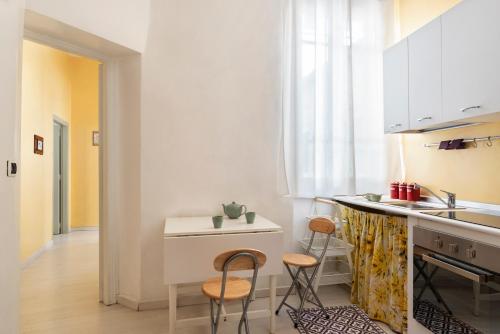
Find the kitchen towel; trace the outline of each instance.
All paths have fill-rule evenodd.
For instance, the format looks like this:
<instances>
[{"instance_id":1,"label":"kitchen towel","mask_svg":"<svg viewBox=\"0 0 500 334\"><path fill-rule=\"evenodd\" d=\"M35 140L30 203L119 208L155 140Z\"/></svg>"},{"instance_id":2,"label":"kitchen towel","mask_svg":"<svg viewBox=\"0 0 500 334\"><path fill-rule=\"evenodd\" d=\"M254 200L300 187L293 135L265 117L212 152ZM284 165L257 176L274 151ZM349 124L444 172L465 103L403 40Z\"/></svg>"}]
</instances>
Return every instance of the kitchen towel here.
<instances>
[{"instance_id":1,"label":"kitchen towel","mask_svg":"<svg viewBox=\"0 0 500 334\"><path fill-rule=\"evenodd\" d=\"M451 141L447 149L451 150L456 149L465 149L465 146L464 139L455 139Z\"/></svg>"},{"instance_id":2,"label":"kitchen towel","mask_svg":"<svg viewBox=\"0 0 500 334\"><path fill-rule=\"evenodd\" d=\"M441 141L439 147L439 149L443 149L445 150L449 149L450 141L446 140L448 141Z\"/></svg>"}]
</instances>

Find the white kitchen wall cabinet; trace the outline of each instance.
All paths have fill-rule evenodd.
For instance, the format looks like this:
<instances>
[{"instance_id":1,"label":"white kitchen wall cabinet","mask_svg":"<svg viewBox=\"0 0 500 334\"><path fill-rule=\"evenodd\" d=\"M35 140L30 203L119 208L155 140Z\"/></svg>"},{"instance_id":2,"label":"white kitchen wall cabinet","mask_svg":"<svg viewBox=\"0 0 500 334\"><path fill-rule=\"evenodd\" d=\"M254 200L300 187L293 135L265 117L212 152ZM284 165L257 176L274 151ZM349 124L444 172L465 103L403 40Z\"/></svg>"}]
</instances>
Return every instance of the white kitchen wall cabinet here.
<instances>
[{"instance_id":1,"label":"white kitchen wall cabinet","mask_svg":"<svg viewBox=\"0 0 500 334\"><path fill-rule=\"evenodd\" d=\"M408 87L409 83L408 60L408 40L406 39L386 50L384 54L384 106L385 110L384 127L385 133L395 133L405 131L409 129L409 91Z\"/></svg>"},{"instance_id":2,"label":"white kitchen wall cabinet","mask_svg":"<svg viewBox=\"0 0 500 334\"><path fill-rule=\"evenodd\" d=\"M444 116L450 120L462 119L500 112L500 22L499 18L500 0L466 0L461 3L442 16L442 31L443 97L443 106Z\"/></svg>"},{"instance_id":3,"label":"white kitchen wall cabinet","mask_svg":"<svg viewBox=\"0 0 500 334\"><path fill-rule=\"evenodd\" d=\"M438 18L417 31L408 38L409 54L409 107L410 129L417 130L428 128L436 124L443 122L442 111L442 87L441 44L441 18Z\"/></svg>"},{"instance_id":4,"label":"white kitchen wall cabinet","mask_svg":"<svg viewBox=\"0 0 500 334\"><path fill-rule=\"evenodd\" d=\"M386 50L384 54L384 75L385 133L418 132L489 122L500 121L500 21L497 16L500 11L500 0L464 0L441 16L420 29L401 42Z\"/></svg>"}]
</instances>

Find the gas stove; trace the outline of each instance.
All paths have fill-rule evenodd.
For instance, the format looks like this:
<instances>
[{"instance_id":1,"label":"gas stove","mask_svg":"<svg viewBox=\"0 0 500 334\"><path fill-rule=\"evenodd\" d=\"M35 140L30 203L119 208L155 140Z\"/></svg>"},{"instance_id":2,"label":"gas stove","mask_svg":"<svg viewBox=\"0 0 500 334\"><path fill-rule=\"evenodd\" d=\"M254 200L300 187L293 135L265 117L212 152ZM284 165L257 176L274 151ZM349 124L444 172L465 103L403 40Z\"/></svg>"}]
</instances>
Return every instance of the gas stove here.
<instances>
[{"instance_id":1,"label":"gas stove","mask_svg":"<svg viewBox=\"0 0 500 334\"><path fill-rule=\"evenodd\" d=\"M455 211L431 212L421 212L423 213L434 216L465 222L496 228L500 229L500 216L481 213L466 211L468 210L459 210Z\"/></svg>"}]
</instances>

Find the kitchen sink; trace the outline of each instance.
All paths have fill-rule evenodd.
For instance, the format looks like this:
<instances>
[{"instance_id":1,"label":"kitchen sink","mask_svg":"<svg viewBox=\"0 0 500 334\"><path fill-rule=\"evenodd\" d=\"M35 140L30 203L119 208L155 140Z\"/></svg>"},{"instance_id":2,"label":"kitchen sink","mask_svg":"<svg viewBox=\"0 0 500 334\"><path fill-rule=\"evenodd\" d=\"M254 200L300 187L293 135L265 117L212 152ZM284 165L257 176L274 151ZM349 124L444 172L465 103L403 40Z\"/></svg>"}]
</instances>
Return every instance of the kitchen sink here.
<instances>
[{"instance_id":1,"label":"kitchen sink","mask_svg":"<svg viewBox=\"0 0 500 334\"><path fill-rule=\"evenodd\" d=\"M438 204L421 203L409 202L386 202L385 205L394 206L408 209L413 210L433 210L448 211L466 209L462 207L448 208L447 206Z\"/></svg>"}]
</instances>

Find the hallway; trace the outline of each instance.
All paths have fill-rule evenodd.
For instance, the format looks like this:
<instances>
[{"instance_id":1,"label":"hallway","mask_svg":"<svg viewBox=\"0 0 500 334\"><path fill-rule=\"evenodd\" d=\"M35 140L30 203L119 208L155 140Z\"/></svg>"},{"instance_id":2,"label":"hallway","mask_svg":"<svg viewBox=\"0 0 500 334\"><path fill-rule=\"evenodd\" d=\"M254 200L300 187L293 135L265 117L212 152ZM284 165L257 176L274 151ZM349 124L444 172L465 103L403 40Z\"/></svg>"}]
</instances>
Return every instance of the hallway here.
<instances>
[{"instance_id":1,"label":"hallway","mask_svg":"<svg viewBox=\"0 0 500 334\"><path fill-rule=\"evenodd\" d=\"M166 334L168 330L168 311L164 309L160 310L137 312L119 305L107 306L98 303L98 231L78 231L54 237L53 246L22 271L21 286L21 333L26 334L144 334ZM349 304L348 290L342 286L322 287L320 292L323 300L328 306ZM283 311L277 319L277 334L297 333L287 314ZM207 314L209 305L197 305L178 309L179 317ZM250 321L252 333L259 334L267 333L267 319ZM178 329L177 334L194 334L209 333L208 323L206 327L195 327L188 329ZM221 334L232 334L236 333L235 324L222 324ZM267 298L260 298L251 305L255 307L262 307L268 304Z\"/></svg>"}]
</instances>

